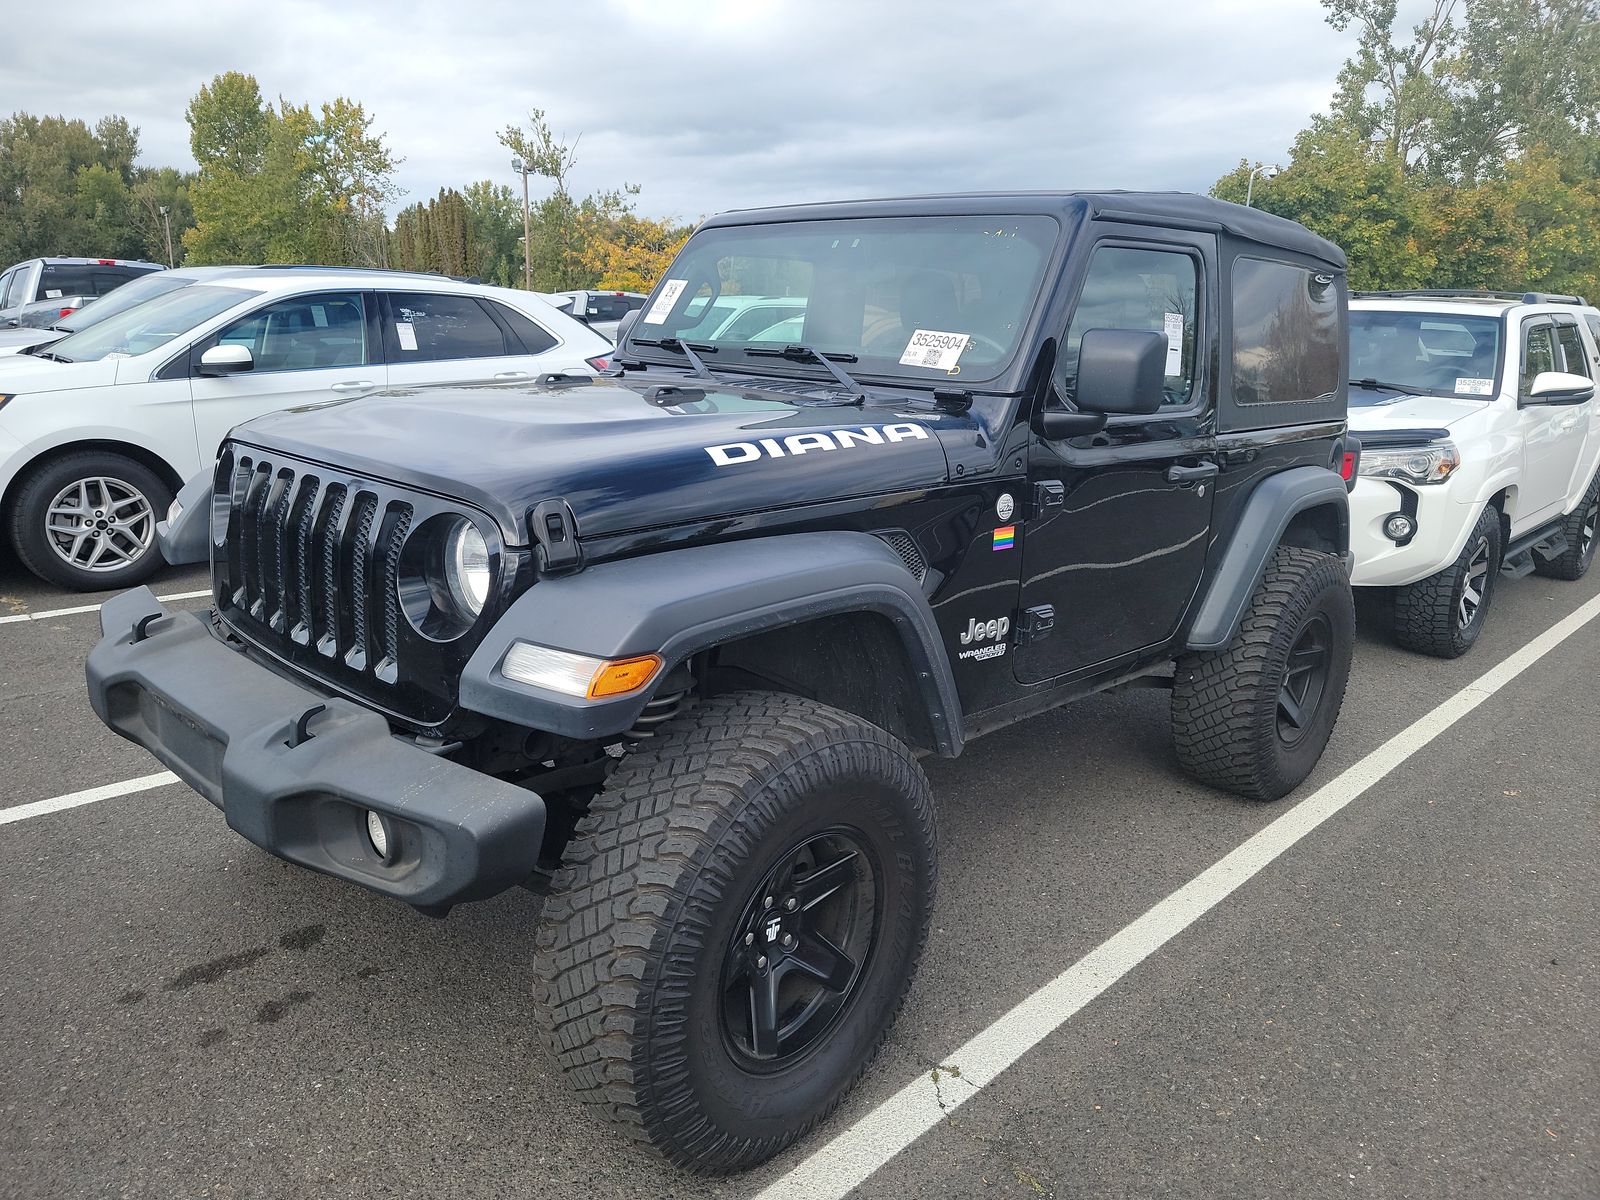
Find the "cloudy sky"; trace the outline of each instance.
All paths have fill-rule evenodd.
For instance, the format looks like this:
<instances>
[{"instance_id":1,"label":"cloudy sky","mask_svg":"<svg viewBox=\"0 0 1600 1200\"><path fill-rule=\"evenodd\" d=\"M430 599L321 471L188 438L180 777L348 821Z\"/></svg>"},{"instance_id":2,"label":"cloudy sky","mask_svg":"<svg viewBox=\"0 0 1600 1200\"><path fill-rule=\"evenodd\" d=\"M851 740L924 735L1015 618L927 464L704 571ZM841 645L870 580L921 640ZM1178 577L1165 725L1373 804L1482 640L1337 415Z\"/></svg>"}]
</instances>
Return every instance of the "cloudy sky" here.
<instances>
[{"instance_id":1,"label":"cloudy sky","mask_svg":"<svg viewBox=\"0 0 1600 1200\"><path fill-rule=\"evenodd\" d=\"M267 96L316 103L342 93L364 104L402 163L397 181L411 199L480 178L517 182L495 132L539 106L558 132L581 137L573 186L580 192L637 182L642 212L691 219L726 208L801 200L984 188L1128 187L1203 190L1241 158L1277 160L1311 113L1325 107L1351 39L1326 27L1316 0L1033 0L695 0L457 0L453 3L276 0L272 3L77 0L62 4L17 3L6 15L0 49L0 114L20 110L85 118L120 112L140 128L144 163L192 166L183 111L199 85L226 69L253 73Z\"/></svg>"}]
</instances>

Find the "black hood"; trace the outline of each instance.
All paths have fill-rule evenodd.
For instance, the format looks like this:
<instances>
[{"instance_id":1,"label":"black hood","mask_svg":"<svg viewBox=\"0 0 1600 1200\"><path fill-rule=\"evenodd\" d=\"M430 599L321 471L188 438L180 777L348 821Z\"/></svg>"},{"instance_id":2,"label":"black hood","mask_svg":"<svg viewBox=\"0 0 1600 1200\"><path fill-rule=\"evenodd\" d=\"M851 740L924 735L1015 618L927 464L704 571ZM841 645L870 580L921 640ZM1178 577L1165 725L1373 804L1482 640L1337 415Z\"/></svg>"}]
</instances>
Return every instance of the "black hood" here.
<instances>
[{"instance_id":1,"label":"black hood","mask_svg":"<svg viewBox=\"0 0 1600 1200\"><path fill-rule=\"evenodd\" d=\"M935 429L975 425L966 418L880 406L822 406L789 400L773 393L674 379L675 389L664 389L656 382L464 387L396 392L273 413L246 423L231 434L238 442L468 502L494 518L511 544L525 544L527 511L545 498L563 497L575 512L580 536L589 537L773 508L937 485L947 480L947 462Z\"/></svg>"}]
</instances>

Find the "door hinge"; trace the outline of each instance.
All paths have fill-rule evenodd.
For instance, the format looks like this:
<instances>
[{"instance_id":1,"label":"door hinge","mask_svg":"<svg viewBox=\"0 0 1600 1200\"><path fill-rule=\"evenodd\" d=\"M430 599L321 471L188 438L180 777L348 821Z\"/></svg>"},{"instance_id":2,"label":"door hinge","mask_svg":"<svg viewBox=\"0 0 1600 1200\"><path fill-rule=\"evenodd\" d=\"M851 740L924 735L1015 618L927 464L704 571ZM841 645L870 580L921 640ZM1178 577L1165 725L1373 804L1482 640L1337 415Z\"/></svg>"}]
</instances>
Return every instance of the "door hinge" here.
<instances>
[{"instance_id":1,"label":"door hinge","mask_svg":"<svg viewBox=\"0 0 1600 1200\"><path fill-rule=\"evenodd\" d=\"M556 575L574 572L582 568L582 555L577 536L575 517L569 505L563 498L544 500L534 507L529 517L530 531L536 542L536 555L539 572L543 575Z\"/></svg>"},{"instance_id":2,"label":"door hinge","mask_svg":"<svg viewBox=\"0 0 1600 1200\"><path fill-rule=\"evenodd\" d=\"M1050 635L1054 628L1055 618L1053 605L1045 604L1027 608L1020 614L1016 639L1017 644L1021 646L1042 640Z\"/></svg>"},{"instance_id":3,"label":"door hinge","mask_svg":"<svg viewBox=\"0 0 1600 1200\"><path fill-rule=\"evenodd\" d=\"M1036 522L1046 520L1058 514L1064 506L1065 488L1061 480L1044 480L1035 482L1032 520Z\"/></svg>"}]
</instances>

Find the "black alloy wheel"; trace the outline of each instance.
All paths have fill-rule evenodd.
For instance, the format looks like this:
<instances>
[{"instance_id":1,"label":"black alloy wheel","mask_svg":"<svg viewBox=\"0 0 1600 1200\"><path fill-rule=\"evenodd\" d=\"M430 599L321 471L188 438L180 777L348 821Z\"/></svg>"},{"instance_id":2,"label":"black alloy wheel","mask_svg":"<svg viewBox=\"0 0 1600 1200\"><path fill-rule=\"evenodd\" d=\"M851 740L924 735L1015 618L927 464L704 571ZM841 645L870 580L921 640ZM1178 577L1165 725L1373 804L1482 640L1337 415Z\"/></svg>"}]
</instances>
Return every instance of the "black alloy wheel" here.
<instances>
[{"instance_id":1,"label":"black alloy wheel","mask_svg":"<svg viewBox=\"0 0 1600 1200\"><path fill-rule=\"evenodd\" d=\"M1290 651L1278 697L1278 736L1287 747L1297 744L1318 716L1320 704L1326 691L1332 659L1333 633L1328 618L1319 611L1307 622Z\"/></svg>"},{"instance_id":2,"label":"black alloy wheel","mask_svg":"<svg viewBox=\"0 0 1600 1200\"><path fill-rule=\"evenodd\" d=\"M755 1071L779 1069L797 1060L827 1034L855 996L864 965L877 941L882 888L870 852L854 830L840 827L812 837L785 852L748 899L726 952L723 974L722 1029L732 1055Z\"/></svg>"}]
</instances>

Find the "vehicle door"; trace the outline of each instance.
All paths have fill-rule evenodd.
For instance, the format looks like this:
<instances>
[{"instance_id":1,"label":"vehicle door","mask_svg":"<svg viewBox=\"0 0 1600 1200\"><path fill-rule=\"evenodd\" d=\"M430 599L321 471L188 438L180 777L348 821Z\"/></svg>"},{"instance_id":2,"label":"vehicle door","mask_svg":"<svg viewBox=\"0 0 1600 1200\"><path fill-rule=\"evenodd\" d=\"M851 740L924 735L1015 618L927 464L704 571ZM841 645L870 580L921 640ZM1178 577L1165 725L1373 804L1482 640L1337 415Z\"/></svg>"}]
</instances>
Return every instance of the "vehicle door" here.
<instances>
[{"instance_id":1,"label":"vehicle door","mask_svg":"<svg viewBox=\"0 0 1600 1200\"><path fill-rule=\"evenodd\" d=\"M0 279L4 286L0 286L0 320L13 324L17 315L16 310L31 299L33 271L31 265L25 264L15 268Z\"/></svg>"},{"instance_id":2,"label":"vehicle door","mask_svg":"<svg viewBox=\"0 0 1600 1200\"><path fill-rule=\"evenodd\" d=\"M1077 356L1084 333L1097 329L1143 330L1168 334L1164 409L1152 415L1112 415L1101 433L1055 440L1036 434L1028 457L1031 493L1027 520L1021 524L1023 631L1047 609L1054 625L1046 638L1025 641L1015 658L1017 678L1032 683L1111 663L1171 639L1197 591L1207 554L1216 464L1213 439L1207 436L1212 379L1216 244L1215 235L1164 231L1157 240L1136 227L1099 226L1076 299L1063 331L1055 379L1058 398L1074 408Z\"/></svg>"},{"instance_id":3,"label":"vehicle door","mask_svg":"<svg viewBox=\"0 0 1600 1200\"><path fill-rule=\"evenodd\" d=\"M297 405L365 395L386 386L387 375L371 315L373 294L359 291L324 291L272 301L241 317L191 346L188 363L197 447L202 461L211 462L230 428L257 416ZM243 346L251 352L250 369L220 376L209 374L201 361L206 350L219 345Z\"/></svg>"},{"instance_id":4,"label":"vehicle door","mask_svg":"<svg viewBox=\"0 0 1600 1200\"><path fill-rule=\"evenodd\" d=\"M1573 458L1573 466L1568 479L1566 496L1562 505L1564 512L1582 495L1594 470L1597 430L1600 426L1600 402L1592 399L1586 403L1569 407L1572 417L1567 436ZM1562 355L1563 371L1595 380L1600 361L1591 349L1585 331L1580 328L1577 318L1557 314L1555 318L1557 343Z\"/></svg>"},{"instance_id":5,"label":"vehicle door","mask_svg":"<svg viewBox=\"0 0 1600 1200\"><path fill-rule=\"evenodd\" d=\"M533 320L506 305L478 296L431 292L386 292L383 333L391 386L422 386L485 382L514 382L534 379L541 371L554 369L541 361L558 343L558 339Z\"/></svg>"},{"instance_id":6,"label":"vehicle door","mask_svg":"<svg viewBox=\"0 0 1600 1200\"><path fill-rule=\"evenodd\" d=\"M1533 381L1542 372L1568 370L1587 376L1592 372L1580 347L1568 365L1555 317L1543 315L1524 319L1521 332L1521 367L1518 384L1519 421L1523 438L1524 456L1519 508L1523 521L1517 522L1517 533L1538 522L1559 516L1565 507L1586 438L1594 401L1577 404L1549 404L1529 395ZM1576 324L1570 326L1569 340L1576 340Z\"/></svg>"}]
</instances>

